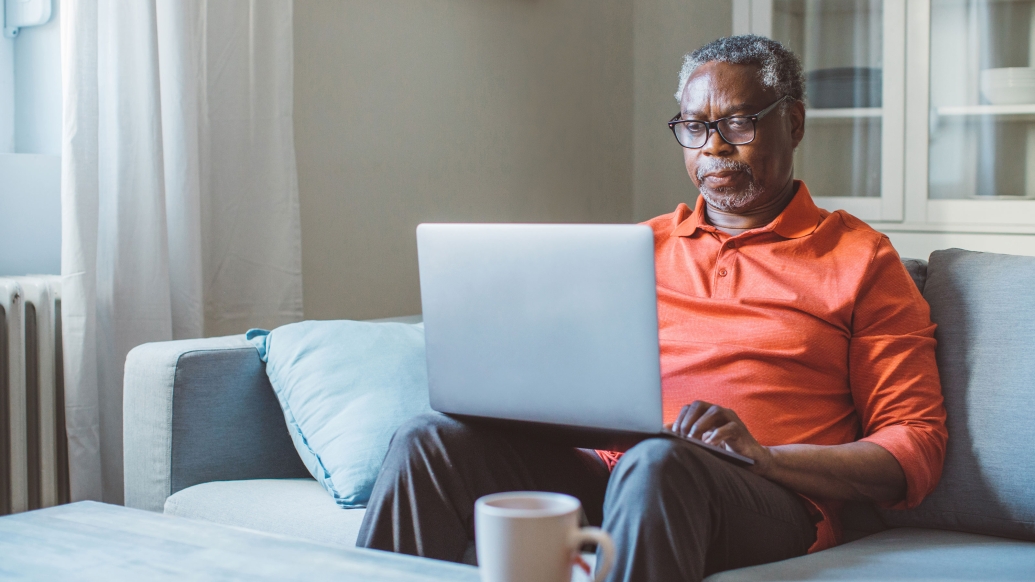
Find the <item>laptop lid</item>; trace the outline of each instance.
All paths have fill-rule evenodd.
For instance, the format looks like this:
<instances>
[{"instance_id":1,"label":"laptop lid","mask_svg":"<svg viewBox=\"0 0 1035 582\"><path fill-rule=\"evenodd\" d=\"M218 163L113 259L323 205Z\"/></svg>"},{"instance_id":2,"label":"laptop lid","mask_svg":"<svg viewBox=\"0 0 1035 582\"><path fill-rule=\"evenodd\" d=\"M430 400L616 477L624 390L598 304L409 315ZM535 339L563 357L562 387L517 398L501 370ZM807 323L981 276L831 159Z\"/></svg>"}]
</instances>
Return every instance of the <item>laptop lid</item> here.
<instances>
[{"instance_id":1,"label":"laptop lid","mask_svg":"<svg viewBox=\"0 0 1035 582\"><path fill-rule=\"evenodd\" d=\"M416 228L431 407L441 412L479 417L655 434L661 429L662 411L653 234L649 227L638 225L447 224L423 224Z\"/></svg>"}]
</instances>

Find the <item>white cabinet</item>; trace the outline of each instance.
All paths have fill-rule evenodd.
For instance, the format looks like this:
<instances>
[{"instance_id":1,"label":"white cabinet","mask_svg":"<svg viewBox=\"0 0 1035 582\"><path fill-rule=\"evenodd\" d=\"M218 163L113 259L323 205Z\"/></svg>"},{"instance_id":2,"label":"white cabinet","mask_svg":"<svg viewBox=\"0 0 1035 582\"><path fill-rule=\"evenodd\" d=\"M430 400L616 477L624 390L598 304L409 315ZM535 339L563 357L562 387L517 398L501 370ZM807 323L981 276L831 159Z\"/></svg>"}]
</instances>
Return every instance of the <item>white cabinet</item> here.
<instances>
[{"instance_id":1,"label":"white cabinet","mask_svg":"<svg viewBox=\"0 0 1035 582\"><path fill-rule=\"evenodd\" d=\"M733 34L754 33L778 39L802 57L807 79L806 137L795 156L796 175L807 181L821 207L847 210L889 234L902 254L920 255L948 246L1035 255L1035 0L733 0Z\"/></svg>"},{"instance_id":2,"label":"white cabinet","mask_svg":"<svg viewBox=\"0 0 1035 582\"><path fill-rule=\"evenodd\" d=\"M904 163L905 57L905 0L739 0L734 2L734 34L751 32L777 39L801 57L807 78L806 137L795 154L796 175L806 181L821 207L844 209L868 221L899 221L903 220Z\"/></svg>"}]
</instances>

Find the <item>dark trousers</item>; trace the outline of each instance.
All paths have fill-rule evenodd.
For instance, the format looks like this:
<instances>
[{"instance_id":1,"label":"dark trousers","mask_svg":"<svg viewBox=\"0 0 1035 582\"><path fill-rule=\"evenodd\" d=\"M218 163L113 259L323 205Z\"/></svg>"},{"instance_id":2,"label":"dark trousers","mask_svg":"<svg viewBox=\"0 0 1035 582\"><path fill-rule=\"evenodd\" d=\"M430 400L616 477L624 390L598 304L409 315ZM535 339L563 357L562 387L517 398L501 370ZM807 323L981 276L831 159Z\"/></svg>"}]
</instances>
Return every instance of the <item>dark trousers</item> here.
<instances>
[{"instance_id":1,"label":"dark trousers","mask_svg":"<svg viewBox=\"0 0 1035 582\"><path fill-rule=\"evenodd\" d=\"M804 555L815 539L815 525L801 500L787 489L715 457L690 444L669 438L649 439L628 450L611 473L592 451L544 443L522 435L433 413L414 418L397 430L374 488L356 545L451 561L461 561L474 534L474 504L478 497L497 492L522 490L562 492L579 498L590 524L602 526L614 539L617 555L609 581L699 580L714 572Z\"/></svg>"}]
</instances>

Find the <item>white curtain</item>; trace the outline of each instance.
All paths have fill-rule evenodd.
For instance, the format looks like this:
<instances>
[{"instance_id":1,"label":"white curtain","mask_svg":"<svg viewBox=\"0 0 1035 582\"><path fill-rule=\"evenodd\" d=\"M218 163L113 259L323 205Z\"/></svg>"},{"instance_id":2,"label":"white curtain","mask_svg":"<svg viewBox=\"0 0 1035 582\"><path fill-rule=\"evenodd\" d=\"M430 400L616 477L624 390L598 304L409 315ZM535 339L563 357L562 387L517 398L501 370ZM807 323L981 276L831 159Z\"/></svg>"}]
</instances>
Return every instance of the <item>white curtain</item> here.
<instances>
[{"instance_id":1,"label":"white curtain","mask_svg":"<svg viewBox=\"0 0 1035 582\"><path fill-rule=\"evenodd\" d=\"M122 436L122 371L127 351L144 342L239 333L252 326L269 328L302 319L300 232L292 115L293 68L292 0L61 0L63 110L62 179L62 318L64 339L66 408L72 500L94 499L121 504L123 497Z\"/></svg>"}]
</instances>

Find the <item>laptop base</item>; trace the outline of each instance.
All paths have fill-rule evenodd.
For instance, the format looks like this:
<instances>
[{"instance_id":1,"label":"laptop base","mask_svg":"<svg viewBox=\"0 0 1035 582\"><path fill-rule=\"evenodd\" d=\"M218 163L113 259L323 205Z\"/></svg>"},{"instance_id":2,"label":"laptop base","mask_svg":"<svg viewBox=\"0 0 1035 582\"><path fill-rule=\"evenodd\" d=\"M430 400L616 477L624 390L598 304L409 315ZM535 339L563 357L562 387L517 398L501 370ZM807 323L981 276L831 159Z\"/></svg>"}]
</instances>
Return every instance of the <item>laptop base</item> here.
<instances>
[{"instance_id":1,"label":"laptop base","mask_svg":"<svg viewBox=\"0 0 1035 582\"><path fill-rule=\"evenodd\" d=\"M464 421L514 433L545 443L566 445L579 448L624 452L643 441L652 438L672 438L693 444L726 461L742 467L753 465L754 461L749 458L694 438L684 437L670 431L662 430L656 433L648 433L557 424L456 414L448 414L448 416Z\"/></svg>"}]
</instances>

